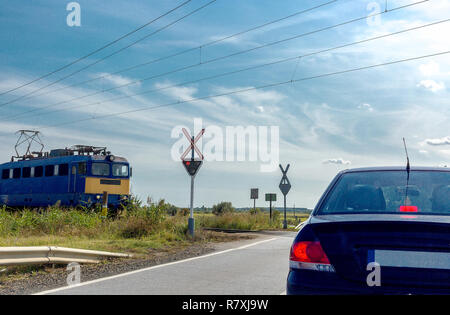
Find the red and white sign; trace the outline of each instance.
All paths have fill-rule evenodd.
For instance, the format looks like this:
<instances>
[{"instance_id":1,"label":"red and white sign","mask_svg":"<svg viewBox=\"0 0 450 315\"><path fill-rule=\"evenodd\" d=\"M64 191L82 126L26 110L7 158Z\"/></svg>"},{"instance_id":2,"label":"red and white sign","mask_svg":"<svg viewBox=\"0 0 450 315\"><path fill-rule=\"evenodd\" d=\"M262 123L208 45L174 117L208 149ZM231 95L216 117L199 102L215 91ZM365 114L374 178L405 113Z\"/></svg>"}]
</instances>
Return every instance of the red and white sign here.
<instances>
[{"instance_id":1,"label":"red and white sign","mask_svg":"<svg viewBox=\"0 0 450 315\"><path fill-rule=\"evenodd\" d=\"M182 129L182 130L184 134L190 143L190 145L186 150L181 156L181 160L185 160L183 159L194 149L197 153L200 159L203 160L204 158L203 154L201 152L196 145L196 144L198 141L203 135L205 131L205 129L203 128L194 139L193 139L185 128Z\"/></svg>"}]
</instances>

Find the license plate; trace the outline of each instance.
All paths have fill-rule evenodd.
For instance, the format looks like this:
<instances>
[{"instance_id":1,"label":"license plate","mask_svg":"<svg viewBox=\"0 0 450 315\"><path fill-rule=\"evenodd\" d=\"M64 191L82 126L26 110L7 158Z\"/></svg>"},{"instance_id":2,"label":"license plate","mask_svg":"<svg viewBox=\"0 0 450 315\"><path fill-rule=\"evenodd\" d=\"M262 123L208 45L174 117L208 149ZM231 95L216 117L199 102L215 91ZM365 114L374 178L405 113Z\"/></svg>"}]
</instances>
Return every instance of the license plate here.
<instances>
[{"instance_id":1,"label":"license plate","mask_svg":"<svg viewBox=\"0 0 450 315\"><path fill-rule=\"evenodd\" d=\"M415 268L438 269L450 270L450 253L446 252L435 252L413 251L384 250L383 250L368 250L368 262L377 262L380 266L391 267Z\"/></svg>"}]
</instances>

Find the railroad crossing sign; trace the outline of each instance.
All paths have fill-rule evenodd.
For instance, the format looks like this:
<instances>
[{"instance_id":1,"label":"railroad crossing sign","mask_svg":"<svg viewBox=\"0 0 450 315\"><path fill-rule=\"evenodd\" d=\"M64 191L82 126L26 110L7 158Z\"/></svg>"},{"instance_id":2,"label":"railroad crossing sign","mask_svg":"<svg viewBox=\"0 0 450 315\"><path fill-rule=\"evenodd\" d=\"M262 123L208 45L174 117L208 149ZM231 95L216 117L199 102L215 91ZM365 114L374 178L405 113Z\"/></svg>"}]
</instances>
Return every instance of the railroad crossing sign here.
<instances>
[{"instance_id":1,"label":"railroad crossing sign","mask_svg":"<svg viewBox=\"0 0 450 315\"><path fill-rule=\"evenodd\" d=\"M184 159L191 150L193 154L194 149L198 155L201 160L205 159L204 158L203 155L196 145L195 145L202 136L204 135L205 129L203 128L194 139L193 135L192 137L191 137L188 132L185 128L182 128L182 131L190 143L190 146L186 150L181 156L181 160L185 160Z\"/></svg>"},{"instance_id":2,"label":"railroad crossing sign","mask_svg":"<svg viewBox=\"0 0 450 315\"><path fill-rule=\"evenodd\" d=\"M183 165L188 173L191 177L195 176L201 166L203 162L204 157L202 153L196 145L199 139L204 135L205 129L201 130L196 137L190 136L187 130L184 127L182 130L184 134L190 143L189 147L186 150L180 157L182 161ZM200 158L198 159L194 159L194 150ZM189 152L191 152L191 159L185 159Z\"/></svg>"},{"instance_id":3,"label":"railroad crossing sign","mask_svg":"<svg viewBox=\"0 0 450 315\"><path fill-rule=\"evenodd\" d=\"M279 187L284 196L284 215L283 228L286 229L287 229L286 207L286 196L290 190L291 189L291 185L289 180L286 175L290 166L290 164L287 165L286 169L283 169L282 165L280 164L279 166L281 170L283 175L279 185Z\"/></svg>"},{"instance_id":4,"label":"railroad crossing sign","mask_svg":"<svg viewBox=\"0 0 450 315\"><path fill-rule=\"evenodd\" d=\"M289 180L286 175L290 166L290 164L287 165L286 170L284 170L281 164L279 166L282 172L283 176L280 182L279 187L284 196L286 196L290 190L291 189L291 185Z\"/></svg>"},{"instance_id":5,"label":"railroad crossing sign","mask_svg":"<svg viewBox=\"0 0 450 315\"><path fill-rule=\"evenodd\" d=\"M197 173L203 162L204 157L202 153L196 145L199 139L204 135L205 129L203 129L198 133L196 137L193 136L191 137L187 130L184 127L182 130L184 134L190 143L189 147L186 150L181 156L182 163L191 178L191 184L190 207L190 216L188 220L188 228L190 233L193 238L194 236L194 218L193 214L194 194L194 178ZM191 152L191 159L185 159L189 152ZM194 151L196 152L199 158L197 159L194 158Z\"/></svg>"}]
</instances>

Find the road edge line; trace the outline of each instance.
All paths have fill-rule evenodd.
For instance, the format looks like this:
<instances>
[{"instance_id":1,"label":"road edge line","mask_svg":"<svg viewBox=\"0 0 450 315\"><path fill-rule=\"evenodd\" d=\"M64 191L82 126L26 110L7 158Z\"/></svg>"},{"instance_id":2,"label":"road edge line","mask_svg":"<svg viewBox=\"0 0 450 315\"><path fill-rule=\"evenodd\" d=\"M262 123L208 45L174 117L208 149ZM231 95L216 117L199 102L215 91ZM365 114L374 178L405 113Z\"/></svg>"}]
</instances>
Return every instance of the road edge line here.
<instances>
[{"instance_id":1,"label":"road edge line","mask_svg":"<svg viewBox=\"0 0 450 315\"><path fill-rule=\"evenodd\" d=\"M153 266L128 272L107 277L97 279L84 282L77 284L44 291L32 294L33 295L45 295L57 292L75 288L84 286L113 279L122 277L163 267L181 263L190 261L222 254L229 252L243 249L278 239L277 237L264 240L234 248L229 249L217 252L210 253L205 255L188 258L183 260L175 261L163 264Z\"/></svg>"}]
</instances>

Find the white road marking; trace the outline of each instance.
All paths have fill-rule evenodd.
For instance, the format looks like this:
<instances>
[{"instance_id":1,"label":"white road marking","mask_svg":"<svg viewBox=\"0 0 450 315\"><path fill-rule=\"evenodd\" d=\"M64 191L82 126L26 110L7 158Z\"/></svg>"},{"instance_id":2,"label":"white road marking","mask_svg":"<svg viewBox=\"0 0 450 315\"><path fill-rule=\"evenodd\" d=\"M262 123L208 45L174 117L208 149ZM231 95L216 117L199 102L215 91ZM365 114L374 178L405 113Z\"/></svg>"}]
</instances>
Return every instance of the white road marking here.
<instances>
[{"instance_id":1,"label":"white road marking","mask_svg":"<svg viewBox=\"0 0 450 315\"><path fill-rule=\"evenodd\" d=\"M74 285L54 289L40 292L32 295L44 295L70 289L88 285L105 281L122 277L134 274L151 270L181 263L209 257L247 248L264 243L278 239L277 237L265 240L264 240L249 244L240 247L224 250L225 251L216 252L200 256L189 258L182 260L154 266L125 273L98 279L89 281Z\"/></svg>"}]
</instances>

